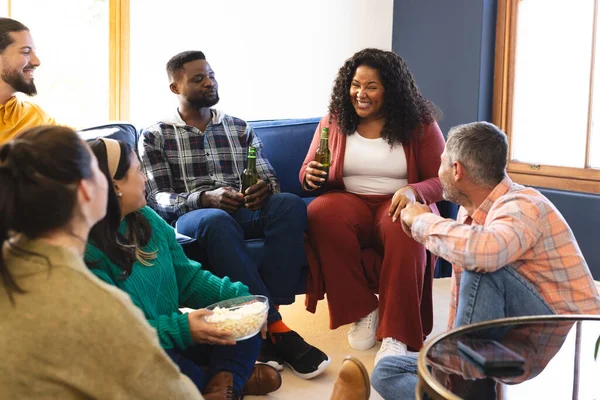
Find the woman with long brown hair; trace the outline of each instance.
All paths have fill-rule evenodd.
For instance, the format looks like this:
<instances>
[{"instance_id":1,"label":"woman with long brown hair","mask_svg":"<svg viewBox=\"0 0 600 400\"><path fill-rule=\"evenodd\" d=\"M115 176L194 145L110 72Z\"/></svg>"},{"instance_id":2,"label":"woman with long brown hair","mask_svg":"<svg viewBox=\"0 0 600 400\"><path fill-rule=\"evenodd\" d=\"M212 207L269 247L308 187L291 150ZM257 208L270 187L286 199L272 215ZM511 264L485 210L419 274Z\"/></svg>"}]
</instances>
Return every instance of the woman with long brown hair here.
<instances>
[{"instance_id":1,"label":"woman with long brown hair","mask_svg":"<svg viewBox=\"0 0 600 400\"><path fill-rule=\"evenodd\" d=\"M144 313L148 321L156 330L160 343L183 373L190 377L206 399L236 399L248 395L264 395L279 388L281 384L281 376L276 369L268 365L255 365L261 343L259 335L237 342L228 333L208 324L203 317L211 313L205 308L212 303L250 294L247 287L239 282L231 282L228 277L222 279L203 269L200 264L187 258L176 239L174 229L150 208L146 206L145 189L146 178L143 174L135 151L126 143L106 138L91 141L90 145L97 158L100 169L109 182L107 216L92 228L85 258L92 272L105 282L126 292ZM179 307L188 307L196 310L186 313L180 312Z\"/></svg>"},{"instance_id":2,"label":"woman with long brown hair","mask_svg":"<svg viewBox=\"0 0 600 400\"><path fill-rule=\"evenodd\" d=\"M156 335L127 295L103 283L90 273L82 259L90 228L106 214L107 182L88 146L70 128L45 126L27 130L0 147L0 274L1 278L0 295L0 355L0 394L7 399L138 399L161 398L201 399L200 394L187 377L181 375L159 346Z\"/></svg>"}]
</instances>

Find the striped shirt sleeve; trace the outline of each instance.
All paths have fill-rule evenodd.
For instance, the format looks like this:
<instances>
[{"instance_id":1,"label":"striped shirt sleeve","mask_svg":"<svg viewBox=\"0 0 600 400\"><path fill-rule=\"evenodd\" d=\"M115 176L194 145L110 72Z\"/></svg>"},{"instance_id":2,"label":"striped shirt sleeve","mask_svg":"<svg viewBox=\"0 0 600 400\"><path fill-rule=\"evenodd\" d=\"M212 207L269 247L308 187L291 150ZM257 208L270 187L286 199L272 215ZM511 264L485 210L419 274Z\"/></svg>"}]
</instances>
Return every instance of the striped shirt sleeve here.
<instances>
[{"instance_id":1,"label":"striped shirt sleeve","mask_svg":"<svg viewBox=\"0 0 600 400\"><path fill-rule=\"evenodd\" d=\"M479 272L492 272L517 260L537 242L542 232L539 226L540 209L533 203L525 199L506 196L506 198L498 200L498 204L489 215L485 226L464 224L432 214L425 214L418 217L411 228L414 239L423 244L433 253L464 269Z\"/></svg>"}]
</instances>

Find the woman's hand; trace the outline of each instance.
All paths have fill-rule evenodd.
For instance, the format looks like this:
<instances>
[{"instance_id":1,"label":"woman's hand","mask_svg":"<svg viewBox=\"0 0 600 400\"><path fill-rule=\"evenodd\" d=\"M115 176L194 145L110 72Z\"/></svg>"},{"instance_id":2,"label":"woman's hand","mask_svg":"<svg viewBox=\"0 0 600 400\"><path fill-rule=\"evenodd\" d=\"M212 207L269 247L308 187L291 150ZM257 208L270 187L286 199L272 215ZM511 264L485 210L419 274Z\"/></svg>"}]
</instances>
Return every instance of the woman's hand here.
<instances>
[{"instance_id":1,"label":"woman's hand","mask_svg":"<svg viewBox=\"0 0 600 400\"><path fill-rule=\"evenodd\" d=\"M236 343L230 333L216 328L207 323L202 317L207 316L212 314L212 311L204 309L199 309L188 314L188 320L192 338L195 343L203 344L224 345L235 345Z\"/></svg>"},{"instance_id":2,"label":"woman's hand","mask_svg":"<svg viewBox=\"0 0 600 400\"><path fill-rule=\"evenodd\" d=\"M316 161L312 161L307 164L306 168L306 172L304 186L305 190L314 190L320 188L324 181L327 174L323 169L322 171L323 165Z\"/></svg>"},{"instance_id":3,"label":"woman's hand","mask_svg":"<svg viewBox=\"0 0 600 400\"><path fill-rule=\"evenodd\" d=\"M400 216L401 211L405 208L408 204L416 202L417 194L415 190L411 186L407 186L400 189L393 195L391 204L389 210L389 216L392 217L394 223Z\"/></svg>"}]
</instances>

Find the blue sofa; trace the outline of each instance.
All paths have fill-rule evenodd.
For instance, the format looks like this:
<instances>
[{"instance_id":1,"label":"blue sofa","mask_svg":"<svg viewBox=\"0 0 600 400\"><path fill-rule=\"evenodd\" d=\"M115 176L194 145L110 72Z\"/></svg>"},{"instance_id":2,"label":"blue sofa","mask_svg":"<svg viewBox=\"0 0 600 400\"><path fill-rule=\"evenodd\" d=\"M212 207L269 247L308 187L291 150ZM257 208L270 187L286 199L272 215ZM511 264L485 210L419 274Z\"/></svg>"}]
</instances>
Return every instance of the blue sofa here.
<instances>
[{"instance_id":1,"label":"blue sofa","mask_svg":"<svg viewBox=\"0 0 600 400\"><path fill-rule=\"evenodd\" d=\"M600 195L594 194L572 192L560 190L536 188L553 203L567 221L573 232L595 280L600 281L600 240L597 233L600 226Z\"/></svg>"},{"instance_id":2,"label":"blue sofa","mask_svg":"<svg viewBox=\"0 0 600 400\"><path fill-rule=\"evenodd\" d=\"M263 141L265 154L275 169L283 191L293 193L301 197L308 204L320 192L304 192L298 180L298 173L319 121L318 117L309 119L300 119L257 121L250 122L257 134ZM595 211L600 209L600 196L542 189L543 193L552 201L563 214L571 226L596 279L600 279L600 248L589 226L600 226L600 215ZM82 131L81 135L87 139L102 136L107 136L127 141L135 146L138 138L138 132L135 127L129 124L111 124ZM210 269L203 253L190 238L180 237L180 241L189 257L198 260ZM257 263L261 258L264 241L260 239L247 240L248 251ZM437 204L443 217L456 218L457 206L444 201ZM435 277L450 276L451 270L450 265L444 260L439 260L434 273ZM305 293L306 274L303 274L296 287L297 294Z\"/></svg>"},{"instance_id":3,"label":"blue sofa","mask_svg":"<svg viewBox=\"0 0 600 400\"><path fill-rule=\"evenodd\" d=\"M298 179L299 170L304 160L315 130L320 119L315 117L308 119L301 119L254 121L250 123L263 142L265 155L276 171L283 192L293 193L301 197L308 205L320 192L307 192L303 191ZM80 131L80 135L87 140L105 136L129 142L132 146L136 146L139 133L132 124L108 124L103 126L94 127ZM199 261L209 270L210 266L205 254L192 239L178 234L178 239L189 257ZM265 241L259 238L245 241L251 256L258 264L262 256L262 249ZM438 206L442 215L453 218L456 216L457 206L447 202L440 202ZM435 277L450 276L451 269L449 264L443 260L439 260L435 272ZM296 287L296 294L305 293L307 273L303 273ZM288 303L294 299L273 299L281 304Z\"/></svg>"}]
</instances>

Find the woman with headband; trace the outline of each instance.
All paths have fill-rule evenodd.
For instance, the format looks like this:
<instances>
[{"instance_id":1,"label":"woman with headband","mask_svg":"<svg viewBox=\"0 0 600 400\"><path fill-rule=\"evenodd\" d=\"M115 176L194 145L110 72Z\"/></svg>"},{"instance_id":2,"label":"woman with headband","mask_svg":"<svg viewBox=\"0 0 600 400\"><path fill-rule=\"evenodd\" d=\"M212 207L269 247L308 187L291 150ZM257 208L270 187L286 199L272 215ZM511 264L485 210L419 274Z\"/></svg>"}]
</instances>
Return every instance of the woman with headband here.
<instances>
[{"instance_id":1,"label":"woman with headband","mask_svg":"<svg viewBox=\"0 0 600 400\"><path fill-rule=\"evenodd\" d=\"M100 281L90 273L82 260L90 228L106 214L107 182L88 146L70 128L45 126L27 130L0 147L0 283L0 355L0 396L4 399L148 399L153 398L202 399L195 386L175 368L159 345L154 332L127 296Z\"/></svg>"},{"instance_id":2,"label":"woman with headband","mask_svg":"<svg viewBox=\"0 0 600 400\"><path fill-rule=\"evenodd\" d=\"M105 282L118 287L129 294L134 302L144 313L148 321L157 331L161 345L179 366L182 372L190 377L207 399L237 399L247 394L264 395L279 388L282 382L278 371L267 365L254 366L261 344L259 335L236 343L229 334L209 326L202 317L209 312L203 308L212 303L249 294L247 287L238 282L232 283L227 277L221 279L202 269L200 264L188 259L177 242L173 228L145 204L145 180L136 154L128 143L102 138L90 143L101 170L109 180L107 214L91 231L85 259L92 272ZM178 311L181 306L198 309L188 314Z\"/></svg>"}]
</instances>

